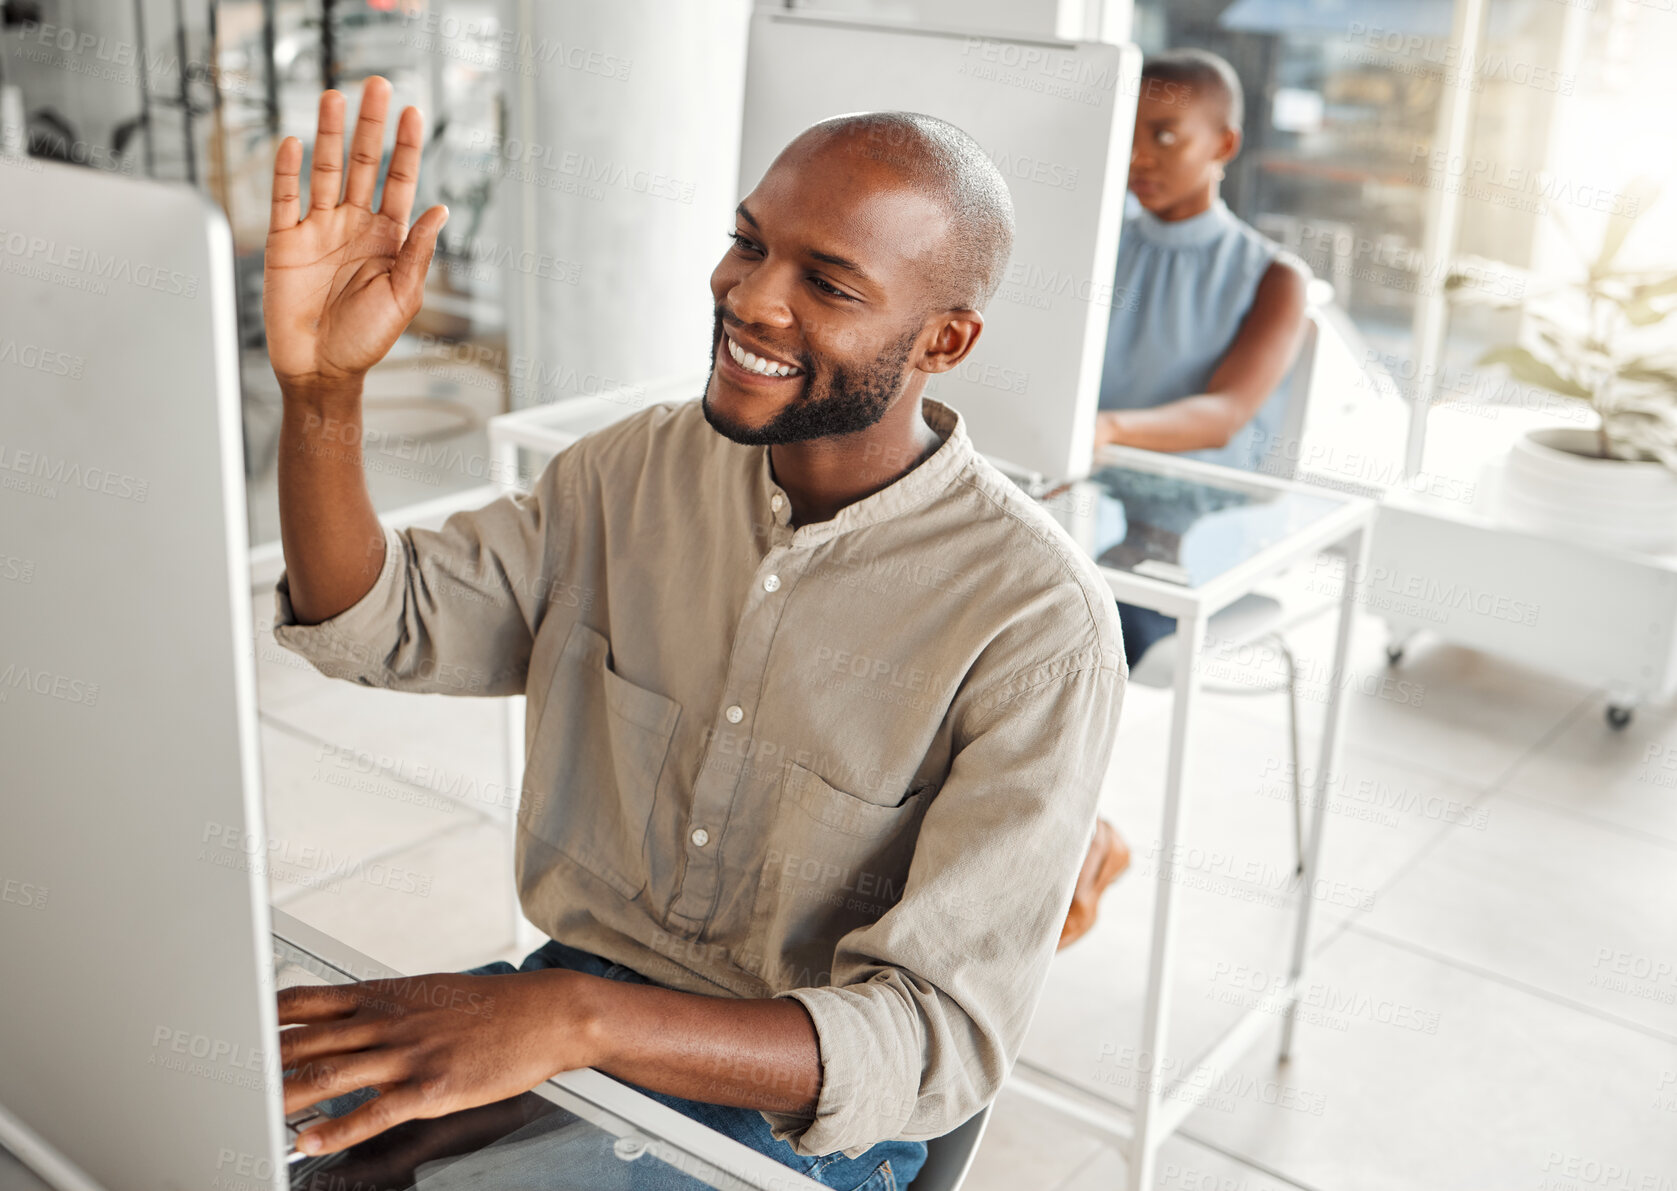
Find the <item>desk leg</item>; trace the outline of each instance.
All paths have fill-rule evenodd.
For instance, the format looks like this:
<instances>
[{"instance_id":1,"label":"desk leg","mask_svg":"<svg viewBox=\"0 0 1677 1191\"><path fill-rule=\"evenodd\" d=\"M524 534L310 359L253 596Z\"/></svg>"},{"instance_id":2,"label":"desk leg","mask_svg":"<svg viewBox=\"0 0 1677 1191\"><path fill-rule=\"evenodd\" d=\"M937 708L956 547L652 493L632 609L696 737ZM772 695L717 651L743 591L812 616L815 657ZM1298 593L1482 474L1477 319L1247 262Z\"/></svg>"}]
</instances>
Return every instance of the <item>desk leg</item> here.
<instances>
[{"instance_id":1,"label":"desk leg","mask_svg":"<svg viewBox=\"0 0 1677 1191\"><path fill-rule=\"evenodd\" d=\"M1330 796L1330 780L1337 776L1342 749L1345 676L1358 579L1366 573L1371 535L1366 526L1344 540L1342 550L1347 565L1340 602L1329 694L1318 761L1313 780L1309 783L1313 804L1289 974L1293 991L1284 1017L1278 1060L1284 1062L1290 1057L1300 992L1299 985L1308 954L1310 923L1327 806Z\"/></svg>"},{"instance_id":2,"label":"desk leg","mask_svg":"<svg viewBox=\"0 0 1677 1191\"><path fill-rule=\"evenodd\" d=\"M1134 1129L1130 1144L1128 1191L1145 1191L1153 1185L1155 1153L1163 1138L1157 1125L1164 1082L1163 1051L1167 1040L1174 949L1175 855L1181 828L1189 771L1188 735L1191 709L1198 682L1197 665L1205 634L1205 618L1195 615L1177 619L1177 655L1164 804L1158 850L1159 859L1142 1033L1136 1056L1137 1092Z\"/></svg>"}]
</instances>

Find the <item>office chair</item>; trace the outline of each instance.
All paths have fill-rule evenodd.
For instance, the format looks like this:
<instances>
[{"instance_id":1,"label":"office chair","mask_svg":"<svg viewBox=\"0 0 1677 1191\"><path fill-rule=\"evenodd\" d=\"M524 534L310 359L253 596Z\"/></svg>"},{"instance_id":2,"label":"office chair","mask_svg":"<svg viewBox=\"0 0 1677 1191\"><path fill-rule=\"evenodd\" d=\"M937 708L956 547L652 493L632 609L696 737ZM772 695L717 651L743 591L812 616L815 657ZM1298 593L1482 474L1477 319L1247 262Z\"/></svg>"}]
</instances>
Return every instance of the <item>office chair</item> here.
<instances>
[{"instance_id":1,"label":"office chair","mask_svg":"<svg viewBox=\"0 0 1677 1191\"><path fill-rule=\"evenodd\" d=\"M1279 686L1253 687L1207 683L1202 688L1211 693L1250 695L1286 691L1287 697L1296 872L1303 872L1303 820L1296 660L1283 635L1283 607L1277 599L1252 592L1211 616L1206 625L1206 638L1238 647L1267 640L1275 644L1285 671L1285 681ZM1260 466L1262 473L1286 479L1295 478L1317 354L1322 334L1322 309L1332 297L1331 287L1312 279L1308 293L1306 328L1297 359L1279 387L1284 399L1283 421ZM1178 636L1173 633L1156 641L1130 670L1130 681L1145 687L1172 688L1177 664Z\"/></svg>"},{"instance_id":2,"label":"office chair","mask_svg":"<svg viewBox=\"0 0 1677 1191\"><path fill-rule=\"evenodd\" d=\"M921 1169L909 1186L908 1191L958 1191L973 1163L993 1105L988 1105L951 1132L927 1142L927 1158Z\"/></svg>"}]
</instances>

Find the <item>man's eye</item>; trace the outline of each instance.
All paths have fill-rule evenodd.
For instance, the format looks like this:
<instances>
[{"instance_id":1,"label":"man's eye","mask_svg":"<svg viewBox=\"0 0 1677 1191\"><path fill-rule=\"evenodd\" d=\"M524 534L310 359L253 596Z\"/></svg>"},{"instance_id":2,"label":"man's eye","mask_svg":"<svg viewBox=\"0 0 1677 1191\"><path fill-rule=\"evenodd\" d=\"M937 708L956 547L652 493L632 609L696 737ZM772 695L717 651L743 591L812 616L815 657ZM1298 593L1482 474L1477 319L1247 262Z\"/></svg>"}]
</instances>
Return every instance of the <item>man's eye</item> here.
<instances>
[{"instance_id":1,"label":"man's eye","mask_svg":"<svg viewBox=\"0 0 1677 1191\"><path fill-rule=\"evenodd\" d=\"M755 248L756 244L735 230L729 230L728 236L736 245L745 248Z\"/></svg>"},{"instance_id":2,"label":"man's eye","mask_svg":"<svg viewBox=\"0 0 1677 1191\"><path fill-rule=\"evenodd\" d=\"M850 295L845 293L818 276L812 276L811 282L815 285L831 295L849 300L856 300Z\"/></svg>"}]
</instances>

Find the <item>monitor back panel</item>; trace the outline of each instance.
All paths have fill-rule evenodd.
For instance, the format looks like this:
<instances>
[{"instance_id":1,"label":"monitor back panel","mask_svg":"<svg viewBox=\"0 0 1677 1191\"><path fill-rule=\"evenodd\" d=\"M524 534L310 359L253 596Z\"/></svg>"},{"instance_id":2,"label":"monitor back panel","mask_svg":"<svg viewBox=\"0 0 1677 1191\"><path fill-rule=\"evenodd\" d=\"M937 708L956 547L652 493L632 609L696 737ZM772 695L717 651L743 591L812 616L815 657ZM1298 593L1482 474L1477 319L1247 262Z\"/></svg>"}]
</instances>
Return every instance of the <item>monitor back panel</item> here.
<instances>
[{"instance_id":1,"label":"monitor back panel","mask_svg":"<svg viewBox=\"0 0 1677 1191\"><path fill-rule=\"evenodd\" d=\"M961 365L928 381L925 393L960 410L976 449L994 458L1056 479L1089 471L1108 325L1113 303L1134 300L1113 290L1141 59L1135 46L860 23L852 19L760 8L752 14L743 115L739 194L749 195L783 147L811 124L836 115L873 110L916 111L951 121L975 139L1006 179L1014 205L1015 235L1010 264L988 309L979 341ZM863 149L886 162L906 151L891 135L880 135Z\"/></svg>"},{"instance_id":2,"label":"monitor back panel","mask_svg":"<svg viewBox=\"0 0 1677 1191\"><path fill-rule=\"evenodd\" d=\"M260 794L230 238L223 217L194 192L49 163L0 162L0 759L0 965L5 971L0 1030L0 1109L105 1187L282 1187L272 976Z\"/></svg>"}]
</instances>

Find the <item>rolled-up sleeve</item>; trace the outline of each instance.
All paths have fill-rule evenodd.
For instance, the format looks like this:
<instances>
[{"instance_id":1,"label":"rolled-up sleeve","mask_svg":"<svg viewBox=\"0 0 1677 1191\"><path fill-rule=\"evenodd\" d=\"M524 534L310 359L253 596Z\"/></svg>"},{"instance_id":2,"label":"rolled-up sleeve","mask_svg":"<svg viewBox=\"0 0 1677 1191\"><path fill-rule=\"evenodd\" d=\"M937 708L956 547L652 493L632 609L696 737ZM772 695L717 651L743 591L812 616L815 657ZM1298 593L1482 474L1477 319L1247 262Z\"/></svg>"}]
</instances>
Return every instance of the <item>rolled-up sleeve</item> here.
<instances>
[{"instance_id":1,"label":"rolled-up sleeve","mask_svg":"<svg viewBox=\"0 0 1677 1191\"><path fill-rule=\"evenodd\" d=\"M806 1156L841 1151L852 1158L883 1139L927 1140L952 1131L993 1099L1011 1069L1039 1000L1092 832L1125 684L1124 663L1105 654L1093 665L1085 657L1039 672L980 703L974 723L925 815L899 901L878 920L845 934L835 950L831 984L782 992L802 1003L815 1023L821 1055L822 1082L814 1118L764 1112L773 1134Z\"/></svg>"},{"instance_id":2,"label":"rolled-up sleeve","mask_svg":"<svg viewBox=\"0 0 1677 1191\"><path fill-rule=\"evenodd\" d=\"M549 462L530 493L504 496L480 509L455 513L438 530L384 527L385 551L382 568L372 587L353 606L318 624L298 625L290 600L288 574L283 572L276 587L275 639L329 676L393 690L464 695L509 695L523 692L533 641L544 607L564 586L555 582L555 517L563 517L572 503L565 487L570 472L564 451Z\"/></svg>"}]
</instances>

